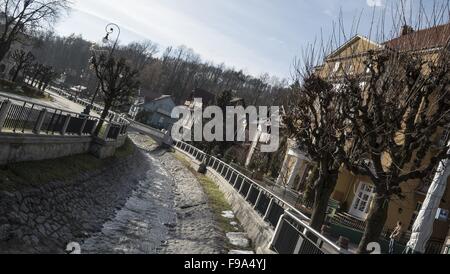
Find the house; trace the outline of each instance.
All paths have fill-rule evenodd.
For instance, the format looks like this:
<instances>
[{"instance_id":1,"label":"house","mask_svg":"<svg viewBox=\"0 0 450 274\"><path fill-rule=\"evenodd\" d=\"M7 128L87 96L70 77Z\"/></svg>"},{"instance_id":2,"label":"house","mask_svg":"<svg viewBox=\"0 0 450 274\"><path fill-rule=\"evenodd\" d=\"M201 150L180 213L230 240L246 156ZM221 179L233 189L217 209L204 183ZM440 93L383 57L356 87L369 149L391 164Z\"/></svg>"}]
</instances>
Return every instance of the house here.
<instances>
[{"instance_id":1,"label":"house","mask_svg":"<svg viewBox=\"0 0 450 274\"><path fill-rule=\"evenodd\" d=\"M176 121L171 116L172 111L176 106L173 99L170 95L164 95L160 97L146 103L142 105L142 110L140 114L139 120L144 123L156 128L170 130L173 125Z\"/></svg>"},{"instance_id":2,"label":"house","mask_svg":"<svg viewBox=\"0 0 450 274\"><path fill-rule=\"evenodd\" d=\"M137 97L134 101L129 110L128 114L130 118L134 120L138 114L142 109L142 107L145 103L145 98L143 97Z\"/></svg>"},{"instance_id":3,"label":"house","mask_svg":"<svg viewBox=\"0 0 450 274\"><path fill-rule=\"evenodd\" d=\"M334 82L335 86L339 89L339 83L345 73L362 75L366 74L364 61L370 51L376 51L382 49L389 49L416 54L426 54L432 57L434 52L446 44L450 37L450 24L447 24L428 29L414 31L408 27L404 27L400 37L380 44L360 35L355 36L325 58L324 63L316 68L317 74ZM337 184L332 195L332 201L340 204L340 212L331 221L333 226L352 241L358 243L365 228L366 222L374 197L374 187L369 177L356 176L344 168L341 168ZM392 201L389 206L388 219L385 226L385 235L395 227L398 220L403 223L403 232L402 244L406 244L409 239L414 223L425 199L431 180L427 179L422 181L412 181L403 185L402 189L406 199ZM300 191L305 182L308 178L314 165L303 152L298 150L295 140L290 140L288 150L277 183L286 186L295 191ZM433 234L428 246L428 252L439 252L447 236L449 225L448 218L434 221ZM443 129L433 140L435 145L447 144L449 140L449 130ZM450 210L450 188L447 188L439 208ZM450 177L446 177L448 183L450 181Z\"/></svg>"}]
</instances>

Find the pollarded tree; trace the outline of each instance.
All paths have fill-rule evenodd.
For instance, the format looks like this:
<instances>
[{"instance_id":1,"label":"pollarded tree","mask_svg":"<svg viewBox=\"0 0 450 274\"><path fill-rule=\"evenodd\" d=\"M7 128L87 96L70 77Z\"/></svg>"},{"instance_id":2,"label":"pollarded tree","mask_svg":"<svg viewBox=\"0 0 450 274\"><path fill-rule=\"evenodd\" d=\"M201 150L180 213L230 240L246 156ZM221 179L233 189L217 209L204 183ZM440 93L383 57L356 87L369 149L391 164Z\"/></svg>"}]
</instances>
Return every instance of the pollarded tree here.
<instances>
[{"instance_id":1,"label":"pollarded tree","mask_svg":"<svg viewBox=\"0 0 450 274\"><path fill-rule=\"evenodd\" d=\"M57 73L55 71L53 67L49 66L42 66L40 72L39 76L39 80L38 89L42 91L46 91L45 90L53 80L57 77Z\"/></svg>"},{"instance_id":2,"label":"pollarded tree","mask_svg":"<svg viewBox=\"0 0 450 274\"><path fill-rule=\"evenodd\" d=\"M345 119L342 110L343 102L339 92L335 89L331 83L312 72L308 70L302 80L298 80L292 87L292 93L289 104L286 108L286 114L283 120L287 127L290 137L296 140L299 149L305 153L318 166L318 175L312 187L315 194L313 212L310 225L313 228L320 231L326 216L326 212L330 197L334 190L337 182L339 171L343 163L343 150L345 143L344 125Z\"/></svg>"},{"instance_id":3,"label":"pollarded tree","mask_svg":"<svg viewBox=\"0 0 450 274\"><path fill-rule=\"evenodd\" d=\"M39 29L43 27L48 26L54 23L61 13L63 11L69 8L70 1L64 0L1 0L0 5L2 24L0 31L0 61L2 61L11 47L12 43L17 42L23 42L24 38L23 35Z\"/></svg>"},{"instance_id":4,"label":"pollarded tree","mask_svg":"<svg viewBox=\"0 0 450 274\"><path fill-rule=\"evenodd\" d=\"M117 60L112 56L108 56L103 53L98 56L94 55L91 59L92 67L100 83L100 89L103 95L104 103L104 109L101 115L101 120L94 134L98 135L103 124L103 121L107 116L112 107L118 107L129 102L130 97L134 96L139 87L139 83L138 79L139 71L132 69L124 58L121 58Z\"/></svg>"},{"instance_id":5,"label":"pollarded tree","mask_svg":"<svg viewBox=\"0 0 450 274\"><path fill-rule=\"evenodd\" d=\"M435 139L444 126L450 124L450 53L448 43L440 51L415 53L385 49L369 52L366 64L367 73L364 78L355 76L347 78L342 88L342 93L346 99L347 104L345 112L352 128L353 142L349 159L346 163L350 170L357 174L367 176L371 179L375 187L375 197L369 213L366 229L358 251L364 253L369 243L378 241L387 219L389 203L395 198L403 198L405 194L403 186L431 175L436 166L441 160L450 156L447 152L449 148L444 145L439 147L435 145Z\"/></svg>"},{"instance_id":6,"label":"pollarded tree","mask_svg":"<svg viewBox=\"0 0 450 274\"><path fill-rule=\"evenodd\" d=\"M11 56L11 58L14 63L14 71L11 78L11 81L15 82L20 72L24 70L26 66L27 67L31 66L35 59L34 55L30 52L26 52L20 49L15 51L14 52Z\"/></svg>"}]
</instances>

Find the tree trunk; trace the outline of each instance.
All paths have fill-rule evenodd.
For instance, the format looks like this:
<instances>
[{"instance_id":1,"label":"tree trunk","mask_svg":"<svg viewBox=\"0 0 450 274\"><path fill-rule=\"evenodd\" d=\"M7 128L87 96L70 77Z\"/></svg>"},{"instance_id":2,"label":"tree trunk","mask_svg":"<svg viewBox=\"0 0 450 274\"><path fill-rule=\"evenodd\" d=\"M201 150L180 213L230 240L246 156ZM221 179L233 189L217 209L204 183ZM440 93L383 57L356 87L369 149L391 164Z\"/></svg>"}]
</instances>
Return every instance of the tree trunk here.
<instances>
[{"instance_id":1,"label":"tree trunk","mask_svg":"<svg viewBox=\"0 0 450 274\"><path fill-rule=\"evenodd\" d=\"M104 123L104 121L108 115L110 109L112 105L112 103L106 103L103 112L102 112L100 120L94 133L94 136L98 137L99 134Z\"/></svg>"},{"instance_id":2,"label":"tree trunk","mask_svg":"<svg viewBox=\"0 0 450 274\"><path fill-rule=\"evenodd\" d=\"M13 82L15 82L21 70L21 67L18 67L15 72L11 80Z\"/></svg>"},{"instance_id":3,"label":"tree trunk","mask_svg":"<svg viewBox=\"0 0 450 274\"><path fill-rule=\"evenodd\" d=\"M315 190L315 195L314 206L312 215L310 225L316 231L320 232L323 225L325 221L327 208L328 208L329 201L337 183L338 176L338 172L331 172L320 172L319 178L317 179L319 183L318 187Z\"/></svg>"},{"instance_id":4,"label":"tree trunk","mask_svg":"<svg viewBox=\"0 0 450 274\"><path fill-rule=\"evenodd\" d=\"M0 62L3 61L3 60L10 49L11 45L11 43L9 42L1 42L0 45Z\"/></svg>"},{"instance_id":5,"label":"tree trunk","mask_svg":"<svg viewBox=\"0 0 450 274\"><path fill-rule=\"evenodd\" d=\"M382 232L388 216L389 200L382 195L377 193L374 198L373 204L370 210L365 231L362 239L359 245L357 252L359 254L364 254L368 253L367 248L368 244L374 242L379 242L380 238Z\"/></svg>"}]
</instances>

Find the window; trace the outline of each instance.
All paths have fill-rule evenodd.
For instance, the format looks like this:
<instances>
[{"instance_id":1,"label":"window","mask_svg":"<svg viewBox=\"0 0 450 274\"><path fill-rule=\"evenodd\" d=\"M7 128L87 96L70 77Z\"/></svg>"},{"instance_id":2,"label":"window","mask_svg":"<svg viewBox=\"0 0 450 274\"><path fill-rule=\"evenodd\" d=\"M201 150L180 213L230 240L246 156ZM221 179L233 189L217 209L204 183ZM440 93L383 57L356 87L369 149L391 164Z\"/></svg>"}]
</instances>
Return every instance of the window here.
<instances>
[{"instance_id":1,"label":"window","mask_svg":"<svg viewBox=\"0 0 450 274\"><path fill-rule=\"evenodd\" d=\"M336 62L333 70L333 73L335 73L340 69L341 65L341 63L340 62Z\"/></svg>"},{"instance_id":2,"label":"window","mask_svg":"<svg viewBox=\"0 0 450 274\"><path fill-rule=\"evenodd\" d=\"M421 209L423 204L422 202L418 202L416 205L416 207L411 219L410 223L408 227L408 231L412 232L413 226Z\"/></svg>"}]
</instances>

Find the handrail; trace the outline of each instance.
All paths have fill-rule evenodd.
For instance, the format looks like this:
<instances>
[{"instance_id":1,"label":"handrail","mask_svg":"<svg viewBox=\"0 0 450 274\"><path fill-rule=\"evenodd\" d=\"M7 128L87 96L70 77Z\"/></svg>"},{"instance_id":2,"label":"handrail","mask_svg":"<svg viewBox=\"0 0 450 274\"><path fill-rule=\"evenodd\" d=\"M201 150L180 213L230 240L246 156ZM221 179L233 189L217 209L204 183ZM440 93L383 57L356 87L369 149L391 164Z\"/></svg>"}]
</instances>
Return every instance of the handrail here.
<instances>
[{"instance_id":1,"label":"handrail","mask_svg":"<svg viewBox=\"0 0 450 274\"><path fill-rule=\"evenodd\" d=\"M38 106L45 109L54 111L58 111L65 114L68 114L76 116L82 116L89 119L95 119L101 121L107 122L113 124L117 123L120 125L129 124L128 120L118 115L118 120L120 121L116 122L112 121L110 122L106 119L101 119L100 117L96 117L91 115L87 115L80 113L75 112L54 107L39 103L32 101L28 101L8 95L2 94L0 94L0 97L6 98L6 100L15 101L17 101L21 103L25 103L33 105Z\"/></svg>"},{"instance_id":2,"label":"handrail","mask_svg":"<svg viewBox=\"0 0 450 274\"><path fill-rule=\"evenodd\" d=\"M126 134L129 124L127 120L122 117L119 117L113 121L109 121L93 116L52 107L32 101L28 101L11 96L0 94L0 111L0 132L6 130L10 130L14 133L20 132L23 133L30 131L36 134L41 134L41 132L46 132L46 134L53 134L58 133L63 136L76 134L80 135L94 135L95 128L98 127L100 121L106 122L107 126L104 135L105 140L116 140L118 137Z\"/></svg>"},{"instance_id":3,"label":"handrail","mask_svg":"<svg viewBox=\"0 0 450 274\"><path fill-rule=\"evenodd\" d=\"M297 209L286 202L276 194L266 188L257 182L243 174L239 171L223 161L213 156L209 155L211 157L226 165L241 176L242 177L256 185L261 189L285 204L286 205L293 210L303 218L308 221L311 219ZM177 141L185 144L197 150L206 155L206 153L191 145L181 141Z\"/></svg>"},{"instance_id":4,"label":"handrail","mask_svg":"<svg viewBox=\"0 0 450 274\"><path fill-rule=\"evenodd\" d=\"M42 104L24 100L16 97L2 94L0 94L0 97L3 97L11 101L18 101L22 103L26 103L31 104L38 106L39 106L45 109L54 110L62 112L66 114L76 115L80 115L80 113L78 113L70 111L57 108ZM94 118L99 119L96 117L90 116L86 116L90 118Z\"/></svg>"},{"instance_id":5,"label":"handrail","mask_svg":"<svg viewBox=\"0 0 450 274\"><path fill-rule=\"evenodd\" d=\"M73 102L78 103L77 101L83 102L86 105L90 105L91 103L81 98L77 98L76 100L71 100L70 97L74 96L68 92L67 91L60 88L54 87L55 86L51 86L47 89L53 90L52 89L57 93L61 93L65 94L61 96L66 97L64 98L68 99ZM123 121L125 121L129 122L124 118L120 116L122 115L118 113L110 110L108 116L108 117L112 116L113 117L119 117L117 118ZM93 107L94 110L98 109L100 110L104 109L104 106L94 103L93 105L94 109ZM100 113L100 111L96 111L99 113Z\"/></svg>"},{"instance_id":6,"label":"handrail","mask_svg":"<svg viewBox=\"0 0 450 274\"><path fill-rule=\"evenodd\" d=\"M189 154L191 153L186 151L182 147L177 147L177 144L181 144L192 149L204 157L212 158L213 161L217 161L221 164L225 166L230 170L236 174L252 184L269 195L274 199L286 206L288 209L284 210L287 215L293 219L303 226L312 234L317 237L323 242L328 244L331 248L335 249L338 253L348 254L349 252L341 248L335 244L305 223L305 221L310 221L310 219L304 214L273 192L267 189L263 186L257 182L251 179L230 165L221 160L216 157L209 155L197 148L187 143L178 140L174 140L175 148L179 149ZM293 211L295 214L294 216Z\"/></svg>"},{"instance_id":7,"label":"handrail","mask_svg":"<svg viewBox=\"0 0 450 274\"><path fill-rule=\"evenodd\" d=\"M309 230L307 231L311 233L315 236L319 238L341 253L349 253L348 251L341 248L324 236L315 230L309 227L309 225L304 222L304 221L300 219L289 211L290 210L285 211L285 213L291 218L293 219Z\"/></svg>"}]
</instances>

